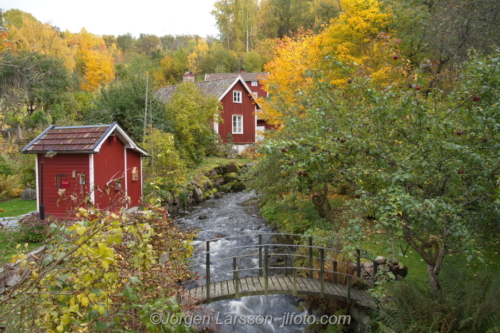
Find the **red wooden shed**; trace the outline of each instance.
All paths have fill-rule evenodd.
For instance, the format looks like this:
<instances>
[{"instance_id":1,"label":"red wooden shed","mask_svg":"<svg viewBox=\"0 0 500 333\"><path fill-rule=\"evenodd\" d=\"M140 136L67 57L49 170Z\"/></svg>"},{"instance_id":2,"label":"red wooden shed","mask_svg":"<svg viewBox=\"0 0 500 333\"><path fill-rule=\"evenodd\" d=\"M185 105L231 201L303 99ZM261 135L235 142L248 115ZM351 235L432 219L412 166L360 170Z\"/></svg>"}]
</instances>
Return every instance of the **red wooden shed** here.
<instances>
[{"instance_id":1,"label":"red wooden shed","mask_svg":"<svg viewBox=\"0 0 500 333\"><path fill-rule=\"evenodd\" d=\"M114 210L138 206L142 199L142 158L148 154L134 142L117 123L103 125L57 127L52 125L20 151L24 153L36 154L35 164L37 189L37 202L41 215L52 215L60 217L66 216L77 207L84 205L85 200L90 200L96 208Z\"/></svg>"}]
</instances>

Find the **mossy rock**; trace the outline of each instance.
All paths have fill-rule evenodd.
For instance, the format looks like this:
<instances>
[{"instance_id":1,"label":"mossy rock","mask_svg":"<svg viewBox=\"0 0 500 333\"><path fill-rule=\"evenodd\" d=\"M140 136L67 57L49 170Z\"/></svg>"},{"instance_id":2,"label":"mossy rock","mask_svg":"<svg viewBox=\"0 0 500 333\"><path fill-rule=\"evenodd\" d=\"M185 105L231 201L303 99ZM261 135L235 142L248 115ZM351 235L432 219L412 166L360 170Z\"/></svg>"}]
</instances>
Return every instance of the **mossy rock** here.
<instances>
[{"instance_id":1,"label":"mossy rock","mask_svg":"<svg viewBox=\"0 0 500 333\"><path fill-rule=\"evenodd\" d=\"M226 192L231 192L233 187L239 182L235 180L235 181L230 182L225 184L220 187L221 189L221 191Z\"/></svg>"},{"instance_id":2,"label":"mossy rock","mask_svg":"<svg viewBox=\"0 0 500 333\"><path fill-rule=\"evenodd\" d=\"M230 183L238 180L238 176L236 172L232 172L224 175L224 176L226 183Z\"/></svg>"},{"instance_id":3,"label":"mossy rock","mask_svg":"<svg viewBox=\"0 0 500 333\"><path fill-rule=\"evenodd\" d=\"M223 166L223 170L225 174L232 173L236 173L240 170L240 166L236 162L232 162Z\"/></svg>"},{"instance_id":4,"label":"mossy rock","mask_svg":"<svg viewBox=\"0 0 500 333\"><path fill-rule=\"evenodd\" d=\"M236 192L240 192L245 190L246 188L245 184L241 182L237 182L232 188L232 191Z\"/></svg>"}]
</instances>

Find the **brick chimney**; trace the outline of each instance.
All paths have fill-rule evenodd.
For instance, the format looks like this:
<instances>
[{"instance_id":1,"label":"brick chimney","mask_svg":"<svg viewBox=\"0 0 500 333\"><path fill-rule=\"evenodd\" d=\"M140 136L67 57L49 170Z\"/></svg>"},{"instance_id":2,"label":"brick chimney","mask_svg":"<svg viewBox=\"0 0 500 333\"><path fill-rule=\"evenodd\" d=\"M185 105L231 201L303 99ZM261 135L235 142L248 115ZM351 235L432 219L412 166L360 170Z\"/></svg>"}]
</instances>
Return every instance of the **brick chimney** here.
<instances>
[{"instance_id":1,"label":"brick chimney","mask_svg":"<svg viewBox=\"0 0 500 333\"><path fill-rule=\"evenodd\" d=\"M240 71L240 73L245 73L245 72L244 68L241 68Z\"/></svg>"},{"instance_id":2,"label":"brick chimney","mask_svg":"<svg viewBox=\"0 0 500 333\"><path fill-rule=\"evenodd\" d=\"M195 80L195 75L191 72L186 72L183 76L183 82L193 82L194 84Z\"/></svg>"}]
</instances>

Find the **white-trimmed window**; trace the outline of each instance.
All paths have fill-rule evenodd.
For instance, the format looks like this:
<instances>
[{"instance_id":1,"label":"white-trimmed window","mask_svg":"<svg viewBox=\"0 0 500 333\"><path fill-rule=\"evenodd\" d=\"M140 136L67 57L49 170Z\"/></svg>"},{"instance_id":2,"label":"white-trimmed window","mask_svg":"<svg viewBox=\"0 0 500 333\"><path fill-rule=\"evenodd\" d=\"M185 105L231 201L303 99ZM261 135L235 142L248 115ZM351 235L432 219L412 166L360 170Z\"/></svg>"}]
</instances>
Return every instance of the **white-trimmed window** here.
<instances>
[{"instance_id":1,"label":"white-trimmed window","mask_svg":"<svg viewBox=\"0 0 500 333\"><path fill-rule=\"evenodd\" d=\"M243 115L233 115L232 118L232 134L243 134Z\"/></svg>"},{"instance_id":2,"label":"white-trimmed window","mask_svg":"<svg viewBox=\"0 0 500 333\"><path fill-rule=\"evenodd\" d=\"M242 103L242 92L240 91L233 91L233 102L236 103Z\"/></svg>"},{"instance_id":3,"label":"white-trimmed window","mask_svg":"<svg viewBox=\"0 0 500 333\"><path fill-rule=\"evenodd\" d=\"M258 86L258 82L256 81L252 81L251 84L251 86Z\"/></svg>"}]
</instances>

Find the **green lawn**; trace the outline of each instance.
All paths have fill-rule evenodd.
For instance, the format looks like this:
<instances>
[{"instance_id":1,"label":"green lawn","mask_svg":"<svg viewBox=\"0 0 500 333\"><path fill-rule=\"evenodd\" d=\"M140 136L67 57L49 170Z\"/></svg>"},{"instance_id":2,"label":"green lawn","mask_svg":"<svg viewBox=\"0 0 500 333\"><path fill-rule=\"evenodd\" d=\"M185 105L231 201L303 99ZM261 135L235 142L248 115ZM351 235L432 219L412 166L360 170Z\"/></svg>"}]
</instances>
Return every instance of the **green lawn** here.
<instances>
[{"instance_id":1,"label":"green lawn","mask_svg":"<svg viewBox=\"0 0 500 333\"><path fill-rule=\"evenodd\" d=\"M23 241L20 238L19 232L8 229L0 229L0 267L6 263L10 262L11 257L16 251L16 247L19 243L23 246L27 245L28 250L33 250L41 246L41 243L31 243Z\"/></svg>"},{"instance_id":2,"label":"green lawn","mask_svg":"<svg viewBox=\"0 0 500 333\"><path fill-rule=\"evenodd\" d=\"M19 198L15 198L7 201L0 202L0 219L3 217L8 217L17 216L31 212L37 210L36 204L36 200L24 201Z\"/></svg>"},{"instance_id":3,"label":"green lawn","mask_svg":"<svg viewBox=\"0 0 500 333\"><path fill-rule=\"evenodd\" d=\"M370 233L368 230L365 234L365 239L362 244L362 248L368 250L373 255L377 256L381 255L387 258L395 257L408 267L408 278L427 282L429 278L426 265L421 256L414 251L411 247L407 250L405 256L393 255L396 253L401 252L399 242L388 240L388 236L377 232ZM484 262L480 261L479 259L475 259L469 263L463 254L458 253L446 255L443 265L454 264L460 267L470 267L472 273L477 273L483 269L487 269L494 272L500 272L500 261L497 259L500 252L500 238L497 237L486 242L483 246L478 249L482 254ZM387 245L392 243L394 245Z\"/></svg>"}]
</instances>

